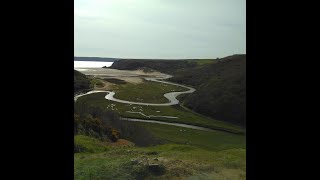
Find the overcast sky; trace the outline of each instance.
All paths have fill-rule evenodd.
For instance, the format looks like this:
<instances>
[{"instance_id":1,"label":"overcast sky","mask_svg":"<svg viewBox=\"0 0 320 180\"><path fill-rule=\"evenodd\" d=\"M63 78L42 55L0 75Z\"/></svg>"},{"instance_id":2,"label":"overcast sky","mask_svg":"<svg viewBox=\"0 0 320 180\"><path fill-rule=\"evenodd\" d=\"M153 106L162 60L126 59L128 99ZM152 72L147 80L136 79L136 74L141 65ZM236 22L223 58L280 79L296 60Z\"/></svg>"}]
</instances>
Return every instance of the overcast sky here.
<instances>
[{"instance_id":1,"label":"overcast sky","mask_svg":"<svg viewBox=\"0 0 320 180\"><path fill-rule=\"evenodd\" d=\"M75 35L74 50L74 56L81 56L110 57L121 58L209 58L224 57L229 55L246 53L246 4L245 0L75 0L74 19L75 23L74 28Z\"/></svg>"}]
</instances>

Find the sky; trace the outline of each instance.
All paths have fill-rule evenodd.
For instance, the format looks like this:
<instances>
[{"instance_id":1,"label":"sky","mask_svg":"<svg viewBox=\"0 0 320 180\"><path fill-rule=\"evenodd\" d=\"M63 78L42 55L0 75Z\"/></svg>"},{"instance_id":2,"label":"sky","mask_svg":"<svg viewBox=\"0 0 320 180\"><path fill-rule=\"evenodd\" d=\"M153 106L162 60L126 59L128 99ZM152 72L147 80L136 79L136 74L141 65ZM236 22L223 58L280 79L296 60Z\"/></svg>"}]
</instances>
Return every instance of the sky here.
<instances>
[{"instance_id":1,"label":"sky","mask_svg":"<svg viewBox=\"0 0 320 180\"><path fill-rule=\"evenodd\" d=\"M246 0L74 0L74 56L98 57L129 58L174 59L193 58L220 58L235 54L246 54Z\"/></svg>"}]
</instances>

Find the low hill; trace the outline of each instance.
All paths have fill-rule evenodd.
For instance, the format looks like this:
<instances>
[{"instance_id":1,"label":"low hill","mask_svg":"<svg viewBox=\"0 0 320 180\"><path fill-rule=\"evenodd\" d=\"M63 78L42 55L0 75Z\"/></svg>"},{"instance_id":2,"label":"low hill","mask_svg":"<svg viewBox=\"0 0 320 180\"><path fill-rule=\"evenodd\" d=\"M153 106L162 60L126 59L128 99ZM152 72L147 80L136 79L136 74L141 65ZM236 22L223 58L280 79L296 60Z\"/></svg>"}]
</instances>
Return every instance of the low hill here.
<instances>
[{"instance_id":1,"label":"low hill","mask_svg":"<svg viewBox=\"0 0 320 180\"><path fill-rule=\"evenodd\" d=\"M131 70L144 69L146 68L155 70L166 73L171 74L177 70L180 69L189 69L197 65L197 63L192 61L186 60L154 60L134 59L122 59L114 62L110 68L122 70Z\"/></svg>"}]
</instances>

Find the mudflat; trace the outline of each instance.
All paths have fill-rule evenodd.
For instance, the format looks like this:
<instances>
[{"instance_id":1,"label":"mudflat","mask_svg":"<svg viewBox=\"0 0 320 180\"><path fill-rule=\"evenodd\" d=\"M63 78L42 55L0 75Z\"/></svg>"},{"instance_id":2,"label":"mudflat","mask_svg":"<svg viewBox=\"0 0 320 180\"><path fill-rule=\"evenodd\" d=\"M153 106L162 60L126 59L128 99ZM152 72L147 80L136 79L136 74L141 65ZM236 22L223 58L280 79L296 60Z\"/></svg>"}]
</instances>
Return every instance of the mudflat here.
<instances>
[{"instance_id":1,"label":"mudflat","mask_svg":"<svg viewBox=\"0 0 320 180\"><path fill-rule=\"evenodd\" d=\"M86 75L101 78L115 78L123 80L129 83L131 83L138 84L143 82L143 79L141 78L148 77L166 77L167 75L163 73L157 72L145 72L142 70L121 70L106 68L77 68L75 69ZM107 82L104 83L108 84Z\"/></svg>"}]
</instances>

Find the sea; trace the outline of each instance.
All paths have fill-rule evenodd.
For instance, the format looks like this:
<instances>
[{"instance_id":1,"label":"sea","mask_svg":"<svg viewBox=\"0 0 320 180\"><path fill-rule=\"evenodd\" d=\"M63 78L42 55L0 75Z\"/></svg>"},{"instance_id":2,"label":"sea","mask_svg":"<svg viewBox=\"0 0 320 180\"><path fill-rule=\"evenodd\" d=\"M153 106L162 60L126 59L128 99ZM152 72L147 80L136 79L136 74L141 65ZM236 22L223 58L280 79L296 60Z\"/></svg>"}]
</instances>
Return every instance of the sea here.
<instances>
[{"instance_id":1,"label":"sea","mask_svg":"<svg viewBox=\"0 0 320 180\"><path fill-rule=\"evenodd\" d=\"M100 68L105 67L103 66L110 67L113 63L114 62L109 62L93 61L74 61L74 67L75 69L88 68Z\"/></svg>"}]
</instances>

